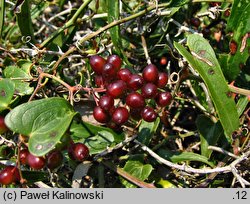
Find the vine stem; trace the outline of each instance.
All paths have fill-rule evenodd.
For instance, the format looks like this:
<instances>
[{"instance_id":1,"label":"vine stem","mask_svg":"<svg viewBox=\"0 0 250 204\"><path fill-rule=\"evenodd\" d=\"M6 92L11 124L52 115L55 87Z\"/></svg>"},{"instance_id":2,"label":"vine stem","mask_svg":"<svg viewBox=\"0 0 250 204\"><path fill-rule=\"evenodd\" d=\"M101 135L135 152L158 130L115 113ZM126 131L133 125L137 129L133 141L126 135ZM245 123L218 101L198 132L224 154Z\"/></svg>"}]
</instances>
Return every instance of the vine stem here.
<instances>
[{"instance_id":1,"label":"vine stem","mask_svg":"<svg viewBox=\"0 0 250 204\"><path fill-rule=\"evenodd\" d=\"M127 17L117 20L116 20L111 23L106 25L107 26L102 27L96 31L93 32L86 35L80 39L77 43L76 47L73 47L71 48L60 57L55 64L52 69L55 72L57 68L62 61L64 59L70 54L76 51L82 44L84 42L91 39L96 36L105 31L117 25L119 25L131 20L132 20L145 14L153 10L157 7L158 8L162 8L166 7L170 5L170 1L169 3L164 3L150 6L143 10L137 13L131 15Z\"/></svg>"},{"instance_id":2,"label":"vine stem","mask_svg":"<svg viewBox=\"0 0 250 204\"><path fill-rule=\"evenodd\" d=\"M247 96L250 96L250 90L245 89L234 86L230 84L228 86L229 88L232 92Z\"/></svg>"}]
</instances>

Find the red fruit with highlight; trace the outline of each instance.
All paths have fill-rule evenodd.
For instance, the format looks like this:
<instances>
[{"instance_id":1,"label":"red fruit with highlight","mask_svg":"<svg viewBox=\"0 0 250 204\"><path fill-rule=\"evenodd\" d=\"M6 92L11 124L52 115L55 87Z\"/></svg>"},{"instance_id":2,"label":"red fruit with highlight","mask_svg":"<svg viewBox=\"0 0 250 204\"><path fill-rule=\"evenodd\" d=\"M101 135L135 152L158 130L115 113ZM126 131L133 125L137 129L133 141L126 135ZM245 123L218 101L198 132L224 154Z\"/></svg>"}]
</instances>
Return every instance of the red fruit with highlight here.
<instances>
[{"instance_id":1,"label":"red fruit with highlight","mask_svg":"<svg viewBox=\"0 0 250 204\"><path fill-rule=\"evenodd\" d=\"M124 107L120 107L116 108L112 115L112 120L115 124L120 125L122 125L127 122L129 117L129 113L127 109Z\"/></svg>"},{"instance_id":2,"label":"red fruit with highlight","mask_svg":"<svg viewBox=\"0 0 250 204\"><path fill-rule=\"evenodd\" d=\"M127 87L125 82L121 80L118 80L112 83L107 86L107 91L108 95L112 96L114 98L118 98L122 97L122 96L125 92Z\"/></svg>"},{"instance_id":3,"label":"red fruit with highlight","mask_svg":"<svg viewBox=\"0 0 250 204\"><path fill-rule=\"evenodd\" d=\"M92 56L90 58L90 65L93 70L96 74L101 75L103 70L103 66L106 64L106 60L100 56L96 55Z\"/></svg>"},{"instance_id":4,"label":"red fruit with highlight","mask_svg":"<svg viewBox=\"0 0 250 204\"><path fill-rule=\"evenodd\" d=\"M146 66L143 70L142 74L143 78L145 81L154 83L157 82L158 78L158 70L156 66L152 64L150 64Z\"/></svg>"},{"instance_id":5,"label":"red fruit with highlight","mask_svg":"<svg viewBox=\"0 0 250 204\"><path fill-rule=\"evenodd\" d=\"M39 157L34 155L30 153L27 158L27 162L30 167L34 169L39 170L41 169L45 166L46 162L44 158L43 157Z\"/></svg>"},{"instance_id":6,"label":"red fruit with highlight","mask_svg":"<svg viewBox=\"0 0 250 204\"><path fill-rule=\"evenodd\" d=\"M99 106L96 106L93 111L93 116L95 119L97 121L101 123L105 123L109 121L110 119L110 117L108 113Z\"/></svg>"},{"instance_id":7,"label":"red fruit with highlight","mask_svg":"<svg viewBox=\"0 0 250 204\"><path fill-rule=\"evenodd\" d=\"M86 160L86 159L89 155L89 151L88 147L84 144L80 143L74 143L69 147L68 151L69 157L73 160L75 160L81 162L85 160Z\"/></svg>"}]
</instances>

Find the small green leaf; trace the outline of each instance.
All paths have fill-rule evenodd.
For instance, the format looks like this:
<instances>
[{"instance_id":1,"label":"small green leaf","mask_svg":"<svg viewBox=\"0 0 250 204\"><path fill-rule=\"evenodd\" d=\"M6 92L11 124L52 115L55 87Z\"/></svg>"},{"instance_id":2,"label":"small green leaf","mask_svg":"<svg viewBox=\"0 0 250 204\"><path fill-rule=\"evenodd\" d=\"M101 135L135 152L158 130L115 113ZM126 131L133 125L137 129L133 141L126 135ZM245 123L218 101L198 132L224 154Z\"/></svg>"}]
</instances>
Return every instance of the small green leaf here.
<instances>
[{"instance_id":1,"label":"small green leaf","mask_svg":"<svg viewBox=\"0 0 250 204\"><path fill-rule=\"evenodd\" d=\"M224 130L226 136L229 142L232 142L231 136L232 132L236 130L239 126L239 120L238 115L234 101L231 96L231 93L228 86L214 52L208 41L199 35L193 34L188 36L188 40L187 43L191 51L192 55L181 45L178 43L174 43L175 46L179 53L185 57L189 63L200 75L204 81L207 87L219 117Z\"/></svg>"},{"instance_id":2,"label":"small green leaf","mask_svg":"<svg viewBox=\"0 0 250 204\"><path fill-rule=\"evenodd\" d=\"M5 14L5 0L1 0L0 5L0 41L2 38L3 28L4 24Z\"/></svg>"},{"instance_id":3,"label":"small green leaf","mask_svg":"<svg viewBox=\"0 0 250 204\"><path fill-rule=\"evenodd\" d=\"M75 113L71 105L64 99L55 97L28 102L18 106L8 113L5 119L6 125L13 131L29 137L29 151L33 154L38 156L42 156L44 155L54 148L68 128Z\"/></svg>"},{"instance_id":4,"label":"small green leaf","mask_svg":"<svg viewBox=\"0 0 250 204\"><path fill-rule=\"evenodd\" d=\"M232 37L231 41L232 41L237 45L237 49L235 53L230 53L228 56L227 63L222 66L225 73L228 79L233 80L237 77L240 72L240 66L246 63L247 59L249 58L250 40L249 36L250 30L250 1L248 0L234 0L230 16L227 23L227 30L228 32L232 32Z\"/></svg>"},{"instance_id":5,"label":"small green leaf","mask_svg":"<svg viewBox=\"0 0 250 204\"><path fill-rule=\"evenodd\" d=\"M249 100L247 96L241 96L238 101L236 106L237 108L237 110L239 117L241 116L249 103Z\"/></svg>"},{"instance_id":6,"label":"small green leaf","mask_svg":"<svg viewBox=\"0 0 250 204\"><path fill-rule=\"evenodd\" d=\"M200 134L201 144L201 155L206 156L204 157L210 158L211 154L212 154L212 150L209 150L208 147L210 145L215 145L219 139L223 134L223 129L220 123L219 122L215 123L212 122L210 118L204 115L199 115L196 121L196 123L197 127Z\"/></svg>"},{"instance_id":7,"label":"small green leaf","mask_svg":"<svg viewBox=\"0 0 250 204\"><path fill-rule=\"evenodd\" d=\"M16 94L23 95L29 95L33 93L34 88L29 86L29 82L24 81L27 80L33 79L32 78L29 73L27 69L26 71L24 67L23 69L16 66L9 66L5 68L3 73L6 78L10 78L15 84L15 90Z\"/></svg>"},{"instance_id":8,"label":"small green leaf","mask_svg":"<svg viewBox=\"0 0 250 204\"><path fill-rule=\"evenodd\" d=\"M170 161L176 163L187 161L195 161L202 162L209 165L209 166L214 167L214 164L211 162L209 162L207 157L191 152L175 152L164 149L159 149L157 153L162 157L165 159Z\"/></svg>"},{"instance_id":9,"label":"small green leaf","mask_svg":"<svg viewBox=\"0 0 250 204\"><path fill-rule=\"evenodd\" d=\"M89 148L90 154L95 154L99 153L103 151L114 144L114 135L109 132L104 130L99 132L98 133L98 134L92 137L88 137L88 138L84 140L84 142Z\"/></svg>"},{"instance_id":10,"label":"small green leaf","mask_svg":"<svg viewBox=\"0 0 250 204\"><path fill-rule=\"evenodd\" d=\"M8 107L11 102L12 98L14 94L15 88L15 84L9 79L0 79L0 111L7 109L8 109Z\"/></svg>"},{"instance_id":11,"label":"small green leaf","mask_svg":"<svg viewBox=\"0 0 250 204\"><path fill-rule=\"evenodd\" d=\"M158 117L154 122L150 122L150 123L143 120L142 121L142 122L139 128L138 138L138 142L139 141L144 144L147 145L149 144L153 135L156 131L159 125L160 121L160 120Z\"/></svg>"},{"instance_id":12,"label":"small green leaf","mask_svg":"<svg viewBox=\"0 0 250 204\"><path fill-rule=\"evenodd\" d=\"M144 165L144 164L138 161L134 160L128 160L123 168L123 170L127 172L133 176L143 181L147 179L151 173L153 169L153 167L149 164ZM122 178L121 177L121 181L123 185L127 188L136 188L136 186L128 181Z\"/></svg>"}]
</instances>

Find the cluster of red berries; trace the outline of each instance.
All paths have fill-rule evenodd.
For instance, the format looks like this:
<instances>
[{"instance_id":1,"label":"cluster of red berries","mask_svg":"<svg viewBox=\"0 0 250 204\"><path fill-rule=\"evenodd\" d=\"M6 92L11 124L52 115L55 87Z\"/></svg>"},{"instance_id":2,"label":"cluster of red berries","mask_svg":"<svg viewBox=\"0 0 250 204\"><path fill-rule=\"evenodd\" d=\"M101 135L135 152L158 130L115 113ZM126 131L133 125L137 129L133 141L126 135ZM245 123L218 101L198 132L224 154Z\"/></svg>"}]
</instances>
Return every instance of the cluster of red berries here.
<instances>
[{"instance_id":1,"label":"cluster of red berries","mask_svg":"<svg viewBox=\"0 0 250 204\"><path fill-rule=\"evenodd\" d=\"M58 167L62 164L63 160L63 156L62 152L58 150L54 150L50 152L45 156L47 157L39 157L34 155L29 152L27 148L22 148L24 149L20 150L19 157L20 164L25 165L29 165L32 169L39 170L43 168L47 165L47 167L51 170L52 170ZM83 161L87 158L89 154L89 150L87 146L81 143L74 143L72 141L68 147L68 154L71 159L79 162ZM0 184L7 185L20 181L20 177L18 168L15 166L6 166L0 173Z\"/></svg>"},{"instance_id":2,"label":"cluster of red berries","mask_svg":"<svg viewBox=\"0 0 250 204\"><path fill-rule=\"evenodd\" d=\"M118 55L111 55L106 60L100 56L95 55L90 57L90 65L95 74L95 83L98 87L102 87L106 88L106 94L100 97L98 102L98 106L95 107L93 111L93 115L97 122L107 124L109 127L114 128L119 127L127 122L130 116L135 119L141 118L148 122L154 122L158 115L155 111L154 108L147 105L146 100L154 99L156 103L159 107L164 107L170 104L172 97L170 92L163 91L159 91L158 88L164 88L168 81L168 75L163 72L159 72L156 66L152 64L147 65L143 70L142 75L134 74L127 68L121 68L122 64L122 61ZM121 106L115 106L115 101L114 100L119 98L123 100L125 105Z\"/></svg>"}]
</instances>

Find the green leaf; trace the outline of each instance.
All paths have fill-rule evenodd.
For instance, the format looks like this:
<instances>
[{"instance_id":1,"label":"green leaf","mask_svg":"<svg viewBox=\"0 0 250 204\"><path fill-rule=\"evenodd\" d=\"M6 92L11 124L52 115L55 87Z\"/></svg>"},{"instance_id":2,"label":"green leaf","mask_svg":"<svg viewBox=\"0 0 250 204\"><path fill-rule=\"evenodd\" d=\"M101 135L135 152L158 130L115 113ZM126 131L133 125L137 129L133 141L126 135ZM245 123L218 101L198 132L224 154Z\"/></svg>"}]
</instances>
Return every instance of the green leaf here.
<instances>
[{"instance_id":1,"label":"green leaf","mask_svg":"<svg viewBox=\"0 0 250 204\"><path fill-rule=\"evenodd\" d=\"M1 0L0 5L0 41L2 38L3 28L4 24L5 14L5 0Z\"/></svg>"},{"instance_id":2,"label":"green leaf","mask_svg":"<svg viewBox=\"0 0 250 204\"><path fill-rule=\"evenodd\" d=\"M9 79L0 79L0 111L7 109L8 109L9 105L11 102L12 98L14 94L15 88L15 84Z\"/></svg>"},{"instance_id":3,"label":"green leaf","mask_svg":"<svg viewBox=\"0 0 250 204\"><path fill-rule=\"evenodd\" d=\"M172 161L170 162L177 163L187 161L195 161L202 162L212 167L214 167L214 164L211 162L209 162L207 157L191 152L175 152L164 149L159 149L157 153L159 153L157 154L167 160Z\"/></svg>"},{"instance_id":4,"label":"green leaf","mask_svg":"<svg viewBox=\"0 0 250 204\"><path fill-rule=\"evenodd\" d=\"M215 145L220 137L223 135L223 129L220 123L219 122L215 123L212 122L210 118L204 115L199 115L196 121L196 123L197 127L200 134L201 144L201 155L206 156L204 157L210 158L211 154L212 154L212 150L209 150L208 147L210 145Z\"/></svg>"},{"instance_id":5,"label":"green leaf","mask_svg":"<svg viewBox=\"0 0 250 204\"><path fill-rule=\"evenodd\" d=\"M5 68L3 73L6 78L11 78L12 80L15 84L15 92L20 95L29 95L33 93L34 88L29 86L30 83L23 80L29 80L33 78L29 75L29 74L28 70L22 69L16 66L9 66Z\"/></svg>"},{"instance_id":6,"label":"green leaf","mask_svg":"<svg viewBox=\"0 0 250 204\"><path fill-rule=\"evenodd\" d=\"M142 122L139 128L138 138L138 142L139 141L144 144L147 145L149 144L151 140L153 135L156 131L159 125L160 121L160 120L158 117L154 122L150 122L150 123L143 120L142 121Z\"/></svg>"},{"instance_id":7,"label":"green leaf","mask_svg":"<svg viewBox=\"0 0 250 204\"><path fill-rule=\"evenodd\" d=\"M208 41L199 35L193 34L188 36L188 40L187 43L191 51L192 55L181 45L175 42L174 44L179 53L184 56L192 67L198 72L205 83L207 87L219 117L224 130L226 136L229 142L231 142L231 136L232 132L236 130L239 126L239 120L237 110L234 101L231 97L231 93L228 86L214 52Z\"/></svg>"},{"instance_id":8,"label":"green leaf","mask_svg":"<svg viewBox=\"0 0 250 204\"><path fill-rule=\"evenodd\" d=\"M99 132L98 133L98 134L92 137L88 137L88 138L84 140L84 142L89 148L90 155L91 154L95 154L99 153L103 151L114 144L114 135L109 132L104 130Z\"/></svg>"},{"instance_id":9,"label":"green leaf","mask_svg":"<svg viewBox=\"0 0 250 204\"><path fill-rule=\"evenodd\" d=\"M239 117L241 116L249 103L249 100L247 96L241 96L238 101L236 106L237 108L237 110Z\"/></svg>"},{"instance_id":10,"label":"green leaf","mask_svg":"<svg viewBox=\"0 0 250 204\"><path fill-rule=\"evenodd\" d=\"M235 42L237 46L237 50L235 54L230 53L228 56L227 63L223 67L226 75L228 79L233 80L237 77L240 72L240 66L246 63L246 62L249 57L250 41L249 37L250 29L250 1L248 0L234 0L233 6L232 7L230 16L227 23L227 31L233 33L231 41Z\"/></svg>"},{"instance_id":11,"label":"green leaf","mask_svg":"<svg viewBox=\"0 0 250 204\"><path fill-rule=\"evenodd\" d=\"M149 164L144 165L144 164L138 161L134 160L128 160L123 168L123 170L127 172L133 176L143 181L147 179L151 173L153 169L153 167ZM122 178L121 177L121 181L123 185L127 188L136 188L136 186L128 181Z\"/></svg>"},{"instance_id":12,"label":"green leaf","mask_svg":"<svg viewBox=\"0 0 250 204\"><path fill-rule=\"evenodd\" d=\"M72 107L65 99L55 97L51 98L44 99L28 102L18 106L8 113L5 119L6 125L13 131L29 137L29 151L33 154L38 156L42 156L44 155L54 148L68 128L75 113Z\"/></svg>"},{"instance_id":13,"label":"green leaf","mask_svg":"<svg viewBox=\"0 0 250 204\"><path fill-rule=\"evenodd\" d=\"M34 32L31 17L30 8L30 4L29 0L25 0L21 6L21 8L20 13L17 13L17 22L22 35L23 36L27 37L27 36L31 37L31 39L34 43Z\"/></svg>"}]
</instances>

